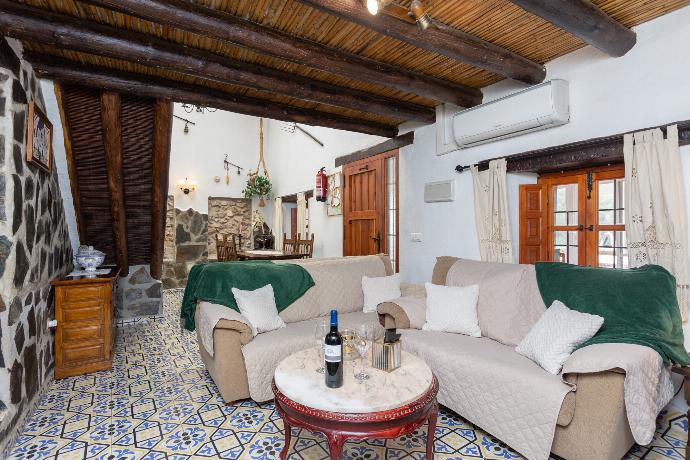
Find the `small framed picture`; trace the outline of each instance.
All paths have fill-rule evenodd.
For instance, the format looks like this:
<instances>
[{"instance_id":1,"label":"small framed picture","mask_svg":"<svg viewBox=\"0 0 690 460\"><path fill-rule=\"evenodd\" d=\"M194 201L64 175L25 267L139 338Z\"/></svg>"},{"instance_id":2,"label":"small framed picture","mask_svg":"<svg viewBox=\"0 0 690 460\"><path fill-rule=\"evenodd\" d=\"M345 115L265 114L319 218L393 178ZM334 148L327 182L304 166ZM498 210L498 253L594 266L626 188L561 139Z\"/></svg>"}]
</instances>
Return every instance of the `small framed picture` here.
<instances>
[{"instance_id":1,"label":"small framed picture","mask_svg":"<svg viewBox=\"0 0 690 460\"><path fill-rule=\"evenodd\" d=\"M28 119L28 128L26 153L28 162L32 163L50 173L52 166L52 125L46 116L35 103L33 99L29 102Z\"/></svg>"}]
</instances>

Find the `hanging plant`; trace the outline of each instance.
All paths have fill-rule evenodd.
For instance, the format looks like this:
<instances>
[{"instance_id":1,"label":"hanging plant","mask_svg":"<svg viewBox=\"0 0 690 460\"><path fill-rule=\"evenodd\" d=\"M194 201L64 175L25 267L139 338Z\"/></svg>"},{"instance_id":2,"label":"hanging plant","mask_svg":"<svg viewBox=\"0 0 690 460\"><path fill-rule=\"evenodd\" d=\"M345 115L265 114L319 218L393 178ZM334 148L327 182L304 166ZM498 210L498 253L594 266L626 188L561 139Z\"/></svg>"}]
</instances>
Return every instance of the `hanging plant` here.
<instances>
[{"instance_id":1,"label":"hanging plant","mask_svg":"<svg viewBox=\"0 0 690 460\"><path fill-rule=\"evenodd\" d=\"M263 118L259 118L260 147L259 152L259 161L255 172L250 172L245 189L243 191L245 198L260 197L259 205L261 207L265 207L265 198L269 198L272 188L264 158L263 139L264 141L263 126ZM263 167L263 175L259 174L260 168Z\"/></svg>"},{"instance_id":2,"label":"hanging plant","mask_svg":"<svg viewBox=\"0 0 690 460\"><path fill-rule=\"evenodd\" d=\"M245 198L259 197L260 199L259 206L264 207L265 205L265 198L270 198L270 194L272 189L272 185L268 177L261 175L250 175L245 188L243 191Z\"/></svg>"}]
</instances>

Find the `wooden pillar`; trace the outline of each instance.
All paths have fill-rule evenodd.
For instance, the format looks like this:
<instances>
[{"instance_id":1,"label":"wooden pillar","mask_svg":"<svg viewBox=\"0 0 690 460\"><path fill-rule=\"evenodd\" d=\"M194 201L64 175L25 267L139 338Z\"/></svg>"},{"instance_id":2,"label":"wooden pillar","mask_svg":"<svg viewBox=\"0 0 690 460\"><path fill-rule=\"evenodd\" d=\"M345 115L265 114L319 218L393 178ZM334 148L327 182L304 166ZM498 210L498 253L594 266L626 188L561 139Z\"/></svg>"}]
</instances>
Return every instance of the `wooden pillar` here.
<instances>
[{"instance_id":1,"label":"wooden pillar","mask_svg":"<svg viewBox=\"0 0 690 460\"><path fill-rule=\"evenodd\" d=\"M151 276L155 279L160 279L162 273L167 205L170 149L172 125L173 105L170 100L158 99L154 104L154 131L152 177L151 261L150 268Z\"/></svg>"},{"instance_id":2,"label":"wooden pillar","mask_svg":"<svg viewBox=\"0 0 690 460\"><path fill-rule=\"evenodd\" d=\"M129 269L124 191L122 142L120 116L120 94L111 92L102 92L101 97L101 113L103 137L109 190L111 197L111 211L112 227L115 246L115 255L117 264L120 269L121 276L126 276Z\"/></svg>"}]
</instances>

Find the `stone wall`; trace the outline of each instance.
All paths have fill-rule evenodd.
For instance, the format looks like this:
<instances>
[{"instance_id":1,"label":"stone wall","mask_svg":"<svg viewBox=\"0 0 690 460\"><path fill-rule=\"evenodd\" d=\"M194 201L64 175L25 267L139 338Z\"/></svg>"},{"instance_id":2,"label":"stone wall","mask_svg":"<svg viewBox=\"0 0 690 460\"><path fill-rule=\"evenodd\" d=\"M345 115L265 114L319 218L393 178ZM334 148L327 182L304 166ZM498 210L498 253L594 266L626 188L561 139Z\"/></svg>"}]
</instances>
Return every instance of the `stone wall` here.
<instances>
[{"instance_id":1,"label":"stone wall","mask_svg":"<svg viewBox=\"0 0 690 460\"><path fill-rule=\"evenodd\" d=\"M40 86L30 66L17 57L4 38L0 37L0 458L4 458L3 452L14 439L16 427L31 406L37 394L50 376L54 363L53 337L46 323L55 316L50 280L67 273L72 270L72 253L56 170L47 173L26 162L25 144L27 127L28 101L35 98L38 107L45 108ZM61 120L50 120L55 125Z\"/></svg>"},{"instance_id":2,"label":"stone wall","mask_svg":"<svg viewBox=\"0 0 690 460\"><path fill-rule=\"evenodd\" d=\"M130 318L144 316L157 315L161 313L162 309L161 282L151 277L149 265L129 266L129 273L127 277L122 277L118 279L117 292L117 318Z\"/></svg>"},{"instance_id":3,"label":"stone wall","mask_svg":"<svg viewBox=\"0 0 690 460\"><path fill-rule=\"evenodd\" d=\"M251 220L252 204L251 200L240 198L208 197L209 215L200 213L191 208L183 211L174 207L174 196L169 196L168 201L162 283L164 289L185 287L189 271L193 264L217 260L215 236L218 232L222 233L239 233L243 235L243 249L251 249L253 245L251 227Z\"/></svg>"},{"instance_id":4,"label":"stone wall","mask_svg":"<svg viewBox=\"0 0 690 460\"><path fill-rule=\"evenodd\" d=\"M208 215L200 213L192 209L182 210L174 208L174 200L171 195L168 199L168 208L166 226L165 256L164 256L162 281L164 289L185 287L189 270L194 264L208 261L208 249L207 245L208 235Z\"/></svg>"},{"instance_id":5,"label":"stone wall","mask_svg":"<svg viewBox=\"0 0 690 460\"><path fill-rule=\"evenodd\" d=\"M216 242L215 238L217 233L224 234L228 234L233 233L242 235L242 250L253 249L251 216L252 210L252 203L250 199L239 198L209 197L208 202L209 215L208 218L208 257L212 259L217 259L216 248Z\"/></svg>"}]
</instances>

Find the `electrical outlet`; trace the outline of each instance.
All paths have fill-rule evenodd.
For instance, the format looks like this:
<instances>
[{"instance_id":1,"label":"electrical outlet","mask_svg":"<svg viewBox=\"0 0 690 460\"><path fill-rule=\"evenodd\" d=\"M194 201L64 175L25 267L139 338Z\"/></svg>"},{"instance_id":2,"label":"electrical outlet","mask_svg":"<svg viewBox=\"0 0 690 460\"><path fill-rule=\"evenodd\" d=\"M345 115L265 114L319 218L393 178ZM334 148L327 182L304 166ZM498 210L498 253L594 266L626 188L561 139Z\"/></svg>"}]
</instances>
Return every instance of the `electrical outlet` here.
<instances>
[{"instance_id":1,"label":"electrical outlet","mask_svg":"<svg viewBox=\"0 0 690 460\"><path fill-rule=\"evenodd\" d=\"M422 233L411 233L410 236L410 240L413 242L422 242Z\"/></svg>"}]
</instances>

